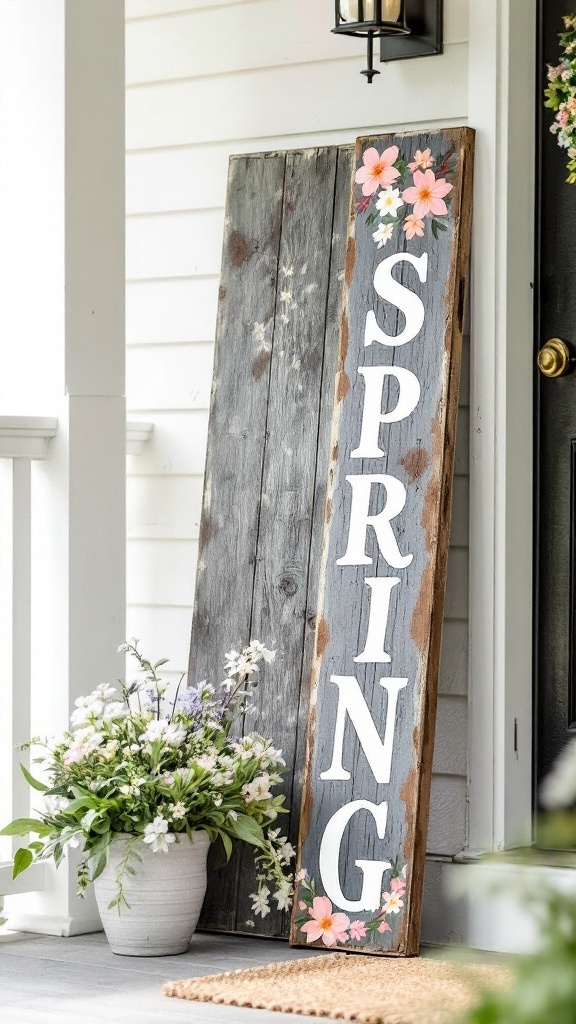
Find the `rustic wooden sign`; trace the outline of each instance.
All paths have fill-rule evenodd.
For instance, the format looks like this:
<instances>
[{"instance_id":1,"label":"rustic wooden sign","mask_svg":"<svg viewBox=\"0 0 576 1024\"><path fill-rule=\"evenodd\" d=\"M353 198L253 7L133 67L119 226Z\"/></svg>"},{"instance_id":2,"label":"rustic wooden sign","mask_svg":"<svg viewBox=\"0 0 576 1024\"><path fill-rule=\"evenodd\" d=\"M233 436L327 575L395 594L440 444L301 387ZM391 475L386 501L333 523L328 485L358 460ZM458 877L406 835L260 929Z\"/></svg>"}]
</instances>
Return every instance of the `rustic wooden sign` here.
<instances>
[{"instance_id":1,"label":"rustic wooden sign","mask_svg":"<svg viewBox=\"0 0 576 1024\"><path fill-rule=\"evenodd\" d=\"M213 384L189 672L191 684L205 678L218 684L224 653L255 638L278 648L278 657L265 671L255 697L259 717L249 724L281 746L287 765L284 788L291 814L278 822L296 846L304 761L330 443L333 384L336 372L353 158L352 146L231 157L229 176ZM250 894L257 888L251 851L236 850L228 866L209 871L209 884L200 924L207 929L287 936L290 916L273 910L265 918L254 916Z\"/></svg>"},{"instance_id":2,"label":"rustic wooden sign","mask_svg":"<svg viewBox=\"0 0 576 1024\"><path fill-rule=\"evenodd\" d=\"M347 254L346 289L332 419L331 459L326 509L305 785L301 822L298 879L291 942L391 954L416 954L418 947L449 528L465 282L468 265L471 201L473 132L466 128L431 133L359 139L357 146Z\"/></svg>"}]
</instances>

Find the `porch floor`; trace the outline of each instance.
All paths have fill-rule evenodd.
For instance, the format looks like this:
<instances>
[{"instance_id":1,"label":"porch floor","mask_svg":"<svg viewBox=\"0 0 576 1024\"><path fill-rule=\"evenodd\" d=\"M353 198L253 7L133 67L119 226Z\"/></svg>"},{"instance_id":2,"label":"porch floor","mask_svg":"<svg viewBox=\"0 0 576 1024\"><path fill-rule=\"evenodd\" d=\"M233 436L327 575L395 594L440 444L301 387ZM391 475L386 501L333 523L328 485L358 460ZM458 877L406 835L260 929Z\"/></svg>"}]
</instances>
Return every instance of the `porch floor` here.
<instances>
[{"instance_id":1,"label":"porch floor","mask_svg":"<svg viewBox=\"0 0 576 1024\"><path fill-rule=\"evenodd\" d=\"M2 1019L14 1024L76 1024L80 1021L90 1024L102 1021L108 1024L167 1024L171 1021L185 1021L195 1024L222 1022L229 1024L316 1024L319 1018L165 998L161 993L162 984L168 980L203 975L320 955L322 951L289 948L285 942L247 937L196 933L187 953L176 957L142 958L118 956L111 953L103 932L72 938L59 938L27 934L5 935L0 938L0 996ZM492 962L489 955L470 953L465 959L478 962Z\"/></svg>"}]
</instances>

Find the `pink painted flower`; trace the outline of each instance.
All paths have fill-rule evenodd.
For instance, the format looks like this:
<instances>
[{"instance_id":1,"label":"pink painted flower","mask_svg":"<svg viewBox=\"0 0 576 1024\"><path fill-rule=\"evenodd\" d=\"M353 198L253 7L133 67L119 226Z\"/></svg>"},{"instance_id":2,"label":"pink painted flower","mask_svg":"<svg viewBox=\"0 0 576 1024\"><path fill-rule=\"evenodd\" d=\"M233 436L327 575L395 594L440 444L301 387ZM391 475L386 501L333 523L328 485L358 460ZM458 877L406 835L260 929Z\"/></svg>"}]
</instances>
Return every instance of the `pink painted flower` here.
<instances>
[{"instance_id":1,"label":"pink painted flower","mask_svg":"<svg viewBox=\"0 0 576 1024\"><path fill-rule=\"evenodd\" d=\"M363 166L356 171L355 182L362 185L362 192L364 196L371 196L379 187L385 188L394 183L399 176L399 171L393 166L399 155L398 147L390 146L380 155L374 147L370 147L363 153Z\"/></svg>"},{"instance_id":2,"label":"pink painted flower","mask_svg":"<svg viewBox=\"0 0 576 1024\"><path fill-rule=\"evenodd\" d=\"M416 235L420 237L424 236L424 222L412 214L409 214L405 219L403 225L403 229L406 234L407 239L411 239Z\"/></svg>"},{"instance_id":3,"label":"pink painted flower","mask_svg":"<svg viewBox=\"0 0 576 1024\"><path fill-rule=\"evenodd\" d=\"M304 910L307 908L307 904L303 901L299 901L298 905L300 910Z\"/></svg>"},{"instance_id":4,"label":"pink painted flower","mask_svg":"<svg viewBox=\"0 0 576 1024\"><path fill-rule=\"evenodd\" d=\"M313 901L312 908L309 909L310 921L303 925L301 930L307 934L307 942L311 943L321 938L323 943L328 947L348 941L349 936L347 930L351 924L347 915L342 913L332 913L332 902L326 896L320 897L316 896Z\"/></svg>"},{"instance_id":5,"label":"pink painted flower","mask_svg":"<svg viewBox=\"0 0 576 1024\"><path fill-rule=\"evenodd\" d=\"M414 205L413 213L416 218L421 218L429 214L438 215L444 215L448 212L443 198L453 189L453 185L449 183L443 178L437 180L433 171L428 169L424 172L416 170L413 177L414 185L403 191L402 198L406 202Z\"/></svg>"},{"instance_id":6,"label":"pink painted flower","mask_svg":"<svg viewBox=\"0 0 576 1024\"><path fill-rule=\"evenodd\" d=\"M364 923L360 920L355 920L350 925L350 938L354 940L358 940L366 936L366 928Z\"/></svg>"},{"instance_id":7,"label":"pink painted flower","mask_svg":"<svg viewBox=\"0 0 576 1024\"><path fill-rule=\"evenodd\" d=\"M379 933L390 932L392 931L391 927L387 923L383 921L378 928Z\"/></svg>"},{"instance_id":8,"label":"pink painted flower","mask_svg":"<svg viewBox=\"0 0 576 1024\"><path fill-rule=\"evenodd\" d=\"M384 892L382 895L383 899L382 914L398 914L404 905L400 892L394 891L391 892Z\"/></svg>"},{"instance_id":9,"label":"pink painted flower","mask_svg":"<svg viewBox=\"0 0 576 1024\"><path fill-rule=\"evenodd\" d=\"M416 150L413 161L408 164L408 168L412 173L419 169L425 170L431 167L435 161L431 156L431 151L429 148L424 151Z\"/></svg>"},{"instance_id":10,"label":"pink painted flower","mask_svg":"<svg viewBox=\"0 0 576 1024\"><path fill-rule=\"evenodd\" d=\"M390 883L390 888L392 892L396 892L401 893L405 892L406 888L406 882L402 877L398 877L392 879Z\"/></svg>"}]
</instances>

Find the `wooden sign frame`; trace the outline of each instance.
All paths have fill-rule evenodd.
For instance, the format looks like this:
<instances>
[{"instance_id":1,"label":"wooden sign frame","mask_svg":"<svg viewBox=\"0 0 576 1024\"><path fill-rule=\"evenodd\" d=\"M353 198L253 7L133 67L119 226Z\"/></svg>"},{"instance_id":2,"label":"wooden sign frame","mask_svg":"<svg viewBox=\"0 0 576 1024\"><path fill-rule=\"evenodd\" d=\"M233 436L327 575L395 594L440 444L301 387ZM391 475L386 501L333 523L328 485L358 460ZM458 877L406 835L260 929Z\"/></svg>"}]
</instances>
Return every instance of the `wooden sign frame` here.
<instances>
[{"instance_id":1,"label":"wooden sign frame","mask_svg":"<svg viewBox=\"0 0 576 1024\"><path fill-rule=\"evenodd\" d=\"M358 139L348 239L344 304L332 420L332 440L325 522L297 881L290 942L392 955L414 955L418 951L451 502L455 436L471 214L473 130L460 128L427 133Z\"/></svg>"}]
</instances>

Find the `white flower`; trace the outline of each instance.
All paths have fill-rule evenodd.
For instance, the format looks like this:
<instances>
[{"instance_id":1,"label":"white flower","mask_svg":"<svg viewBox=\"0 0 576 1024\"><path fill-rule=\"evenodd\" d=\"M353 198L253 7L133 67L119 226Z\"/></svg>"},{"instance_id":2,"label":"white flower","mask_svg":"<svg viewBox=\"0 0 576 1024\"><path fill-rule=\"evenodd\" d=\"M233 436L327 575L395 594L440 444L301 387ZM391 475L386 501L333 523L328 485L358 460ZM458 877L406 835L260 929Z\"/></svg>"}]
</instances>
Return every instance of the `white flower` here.
<instances>
[{"instance_id":1,"label":"white flower","mask_svg":"<svg viewBox=\"0 0 576 1024\"><path fill-rule=\"evenodd\" d=\"M250 655L257 660L262 659L267 663L273 662L277 651L267 649L260 641L251 640L249 647L245 649L243 653L246 655Z\"/></svg>"},{"instance_id":2,"label":"white flower","mask_svg":"<svg viewBox=\"0 0 576 1024\"><path fill-rule=\"evenodd\" d=\"M284 880L280 885L279 889L273 894L273 897L276 901L279 910L289 910L292 902L292 891L291 884L288 880Z\"/></svg>"},{"instance_id":3,"label":"white flower","mask_svg":"<svg viewBox=\"0 0 576 1024\"><path fill-rule=\"evenodd\" d=\"M378 248L383 247L392 236L394 225L391 223L381 223L375 232L373 232L373 238L378 244Z\"/></svg>"},{"instance_id":4,"label":"white flower","mask_svg":"<svg viewBox=\"0 0 576 1024\"><path fill-rule=\"evenodd\" d=\"M168 821L161 816L157 816L152 823L146 825L143 837L144 842L151 845L153 854L160 851L168 853L168 844L175 842L175 834L168 834L168 829L169 825Z\"/></svg>"},{"instance_id":5,"label":"white flower","mask_svg":"<svg viewBox=\"0 0 576 1024\"><path fill-rule=\"evenodd\" d=\"M98 686L92 693L92 697L104 701L111 697L112 695L116 693L116 688L108 684L104 683Z\"/></svg>"},{"instance_id":6,"label":"white flower","mask_svg":"<svg viewBox=\"0 0 576 1024\"><path fill-rule=\"evenodd\" d=\"M46 796L44 797L46 812L49 815L53 815L66 809L69 803L67 798L60 796Z\"/></svg>"},{"instance_id":7,"label":"white flower","mask_svg":"<svg viewBox=\"0 0 576 1024\"><path fill-rule=\"evenodd\" d=\"M253 901L251 909L263 918L270 912L269 900L270 892L268 888L262 886L257 893L250 894L250 897Z\"/></svg>"},{"instance_id":8,"label":"white flower","mask_svg":"<svg viewBox=\"0 0 576 1024\"><path fill-rule=\"evenodd\" d=\"M141 739L150 743L161 740L169 746L174 747L180 746L186 738L186 730L176 723L172 723L167 719L152 719L148 724L146 730L142 735Z\"/></svg>"},{"instance_id":9,"label":"white flower","mask_svg":"<svg viewBox=\"0 0 576 1024\"><path fill-rule=\"evenodd\" d=\"M62 847L64 853L69 853L70 849L78 848L80 845L80 839L77 835L72 835L67 839L63 842Z\"/></svg>"},{"instance_id":10,"label":"white flower","mask_svg":"<svg viewBox=\"0 0 576 1024\"><path fill-rule=\"evenodd\" d=\"M543 806L550 809L570 807L576 800L576 740L572 739L567 745L556 760L551 772L544 780L540 789L540 795Z\"/></svg>"},{"instance_id":11,"label":"white flower","mask_svg":"<svg viewBox=\"0 0 576 1024\"><path fill-rule=\"evenodd\" d=\"M295 851L293 847L289 842L285 842L281 847L279 851L279 857L282 863L289 864L291 860L295 857Z\"/></svg>"},{"instance_id":12,"label":"white flower","mask_svg":"<svg viewBox=\"0 0 576 1024\"><path fill-rule=\"evenodd\" d=\"M247 804L253 801L260 801L270 799L272 795L269 788L270 784L270 779L266 774L259 776L250 783L246 784L241 790Z\"/></svg>"},{"instance_id":13,"label":"white flower","mask_svg":"<svg viewBox=\"0 0 576 1024\"><path fill-rule=\"evenodd\" d=\"M296 877L296 881L302 881L306 879L308 874L307 869L303 868L302 868L297 872Z\"/></svg>"},{"instance_id":14,"label":"white flower","mask_svg":"<svg viewBox=\"0 0 576 1024\"><path fill-rule=\"evenodd\" d=\"M100 718L104 707L103 702L92 695L85 697L78 698L75 702L76 709L72 714L70 720L73 726L80 727Z\"/></svg>"},{"instance_id":15,"label":"white flower","mask_svg":"<svg viewBox=\"0 0 576 1024\"><path fill-rule=\"evenodd\" d=\"M184 805L180 802L175 802L172 808L171 815L173 819L183 819L186 813Z\"/></svg>"},{"instance_id":16,"label":"white flower","mask_svg":"<svg viewBox=\"0 0 576 1024\"><path fill-rule=\"evenodd\" d=\"M213 799L214 806L219 807L222 803L222 795L218 794Z\"/></svg>"},{"instance_id":17,"label":"white flower","mask_svg":"<svg viewBox=\"0 0 576 1024\"><path fill-rule=\"evenodd\" d=\"M128 712L126 705L122 702L118 701L114 701L105 705L102 711L102 717L104 721L109 721L120 718L124 718Z\"/></svg>"},{"instance_id":18,"label":"white flower","mask_svg":"<svg viewBox=\"0 0 576 1024\"><path fill-rule=\"evenodd\" d=\"M376 207L380 212L382 216L389 215L396 218L398 208L404 205L403 201L399 193L399 189L395 189L390 186L379 193L379 197L376 203Z\"/></svg>"}]
</instances>

